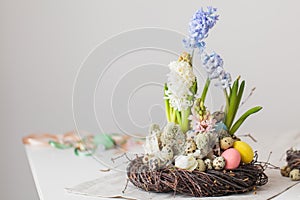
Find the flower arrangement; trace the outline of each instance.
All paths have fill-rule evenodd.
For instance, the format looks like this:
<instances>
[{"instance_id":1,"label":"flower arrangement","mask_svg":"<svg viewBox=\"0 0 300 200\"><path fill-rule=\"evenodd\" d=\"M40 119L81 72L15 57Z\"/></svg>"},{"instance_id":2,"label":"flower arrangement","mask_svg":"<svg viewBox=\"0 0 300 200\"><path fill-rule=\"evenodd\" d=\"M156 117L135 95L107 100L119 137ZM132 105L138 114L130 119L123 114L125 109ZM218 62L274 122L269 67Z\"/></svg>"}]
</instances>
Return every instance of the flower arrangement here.
<instances>
[{"instance_id":1,"label":"flower arrangement","mask_svg":"<svg viewBox=\"0 0 300 200\"><path fill-rule=\"evenodd\" d=\"M267 177L263 172L263 167L256 162L257 157L249 144L245 143L234 135L249 116L261 110L261 106L253 107L237 118L237 113L242 101L245 85L245 81L239 77L232 83L231 75L224 68L224 61L218 53L207 53L205 40L219 18L216 8L208 7L207 10L201 9L194 14L189 24L189 35L183 41L189 53L183 52L176 61L169 63L170 72L167 76L167 81L164 88L164 96L166 116L168 123L162 130L156 123L149 128L149 134L146 138L144 148L146 153L132 161L128 168L128 178L135 185L148 191L153 190L159 192L173 191L194 196L215 196L250 191L267 182ZM207 93L213 81L224 92L225 100L224 109L211 113L205 105ZM193 71L193 55L198 50L202 65L208 75L202 90L198 90L197 78Z\"/></svg>"}]
</instances>

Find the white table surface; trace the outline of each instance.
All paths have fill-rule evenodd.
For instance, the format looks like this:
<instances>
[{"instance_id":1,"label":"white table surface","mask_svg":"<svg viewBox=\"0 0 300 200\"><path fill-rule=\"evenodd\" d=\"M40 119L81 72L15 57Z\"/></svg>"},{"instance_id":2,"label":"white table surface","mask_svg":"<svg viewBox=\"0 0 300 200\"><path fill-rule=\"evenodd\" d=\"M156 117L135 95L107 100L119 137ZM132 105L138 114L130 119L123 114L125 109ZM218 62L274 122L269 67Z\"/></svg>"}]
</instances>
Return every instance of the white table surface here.
<instances>
[{"instance_id":1,"label":"white table surface","mask_svg":"<svg viewBox=\"0 0 300 200\"><path fill-rule=\"evenodd\" d=\"M100 163L95 160L91 157L79 157L74 154L73 149L62 150L56 149L49 147L43 147L25 146L26 151L27 155L30 165L35 183L39 196L41 200L85 200L106 199L104 198L87 197L83 196L70 194L65 191L64 188L76 185L82 182L91 180L97 178L101 176L99 170L103 168Z\"/></svg>"},{"instance_id":2,"label":"white table surface","mask_svg":"<svg viewBox=\"0 0 300 200\"><path fill-rule=\"evenodd\" d=\"M67 193L63 188L74 186L83 182L99 178L105 174L98 171L101 169L105 169L105 167L91 157L81 157L75 156L72 149L66 150L61 150L48 147L39 147L25 146L28 158L36 186L40 199L45 200L52 200L56 199L63 200L85 200L106 199L108 198L92 197L88 197L86 196ZM273 199L278 200L289 199L287 200L300 199L300 184L297 185ZM285 180L279 175L275 174L275 179L281 179L278 181ZM113 186L107 185L108 188Z\"/></svg>"}]
</instances>

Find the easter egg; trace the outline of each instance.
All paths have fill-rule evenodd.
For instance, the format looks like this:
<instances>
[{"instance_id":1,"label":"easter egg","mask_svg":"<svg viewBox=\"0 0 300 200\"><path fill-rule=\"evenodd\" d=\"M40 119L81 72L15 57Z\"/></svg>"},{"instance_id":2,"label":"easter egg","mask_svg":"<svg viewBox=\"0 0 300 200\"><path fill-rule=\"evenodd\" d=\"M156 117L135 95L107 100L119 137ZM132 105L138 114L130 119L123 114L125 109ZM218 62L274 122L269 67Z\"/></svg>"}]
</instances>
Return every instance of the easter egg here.
<instances>
[{"instance_id":1,"label":"easter egg","mask_svg":"<svg viewBox=\"0 0 300 200\"><path fill-rule=\"evenodd\" d=\"M228 149L233 146L234 141L233 138L229 137L225 137L221 139L220 144L221 149L225 150Z\"/></svg>"},{"instance_id":2,"label":"easter egg","mask_svg":"<svg viewBox=\"0 0 300 200\"><path fill-rule=\"evenodd\" d=\"M233 148L237 150L240 153L242 162L247 164L251 162L253 160L254 154L254 153L251 147L245 142L239 141L235 141L233 145Z\"/></svg>"},{"instance_id":3,"label":"easter egg","mask_svg":"<svg viewBox=\"0 0 300 200\"><path fill-rule=\"evenodd\" d=\"M196 169L202 172L204 172L206 170L206 166L203 160L201 159L197 159L198 165Z\"/></svg>"},{"instance_id":4,"label":"easter egg","mask_svg":"<svg viewBox=\"0 0 300 200\"><path fill-rule=\"evenodd\" d=\"M239 165L241 160L241 156L239 152L235 149L233 148L232 148L225 150L222 154L221 156L224 157L225 161L226 161L225 168L226 169L236 169Z\"/></svg>"},{"instance_id":5,"label":"easter egg","mask_svg":"<svg viewBox=\"0 0 300 200\"><path fill-rule=\"evenodd\" d=\"M213 164L211 160L208 158L204 160L204 162L206 166L207 169L211 170L213 168L212 164Z\"/></svg>"},{"instance_id":6,"label":"easter egg","mask_svg":"<svg viewBox=\"0 0 300 200\"><path fill-rule=\"evenodd\" d=\"M293 169L290 173L289 175L291 179L291 180L295 181L299 181L300 179L300 170L298 169Z\"/></svg>"},{"instance_id":7,"label":"easter egg","mask_svg":"<svg viewBox=\"0 0 300 200\"><path fill-rule=\"evenodd\" d=\"M219 156L221 157L216 157L213 161L213 168L216 170L221 170L225 167L226 163L226 162L224 158L225 157Z\"/></svg>"}]
</instances>

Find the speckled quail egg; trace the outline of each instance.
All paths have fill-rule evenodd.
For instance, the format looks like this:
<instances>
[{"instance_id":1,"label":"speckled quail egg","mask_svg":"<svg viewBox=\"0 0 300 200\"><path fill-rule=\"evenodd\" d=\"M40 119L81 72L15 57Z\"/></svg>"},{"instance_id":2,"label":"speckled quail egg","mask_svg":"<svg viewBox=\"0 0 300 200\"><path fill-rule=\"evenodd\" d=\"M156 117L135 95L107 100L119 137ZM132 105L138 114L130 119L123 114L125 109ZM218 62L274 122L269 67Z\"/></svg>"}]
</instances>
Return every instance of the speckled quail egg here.
<instances>
[{"instance_id":1,"label":"speckled quail egg","mask_svg":"<svg viewBox=\"0 0 300 200\"><path fill-rule=\"evenodd\" d=\"M225 166L226 163L224 157L220 156L221 157L216 157L213 161L213 168L216 170L222 170Z\"/></svg>"},{"instance_id":2,"label":"speckled quail egg","mask_svg":"<svg viewBox=\"0 0 300 200\"><path fill-rule=\"evenodd\" d=\"M212 163L212 161L211 160L207 158L207 159L204 160L204 162L206 166L207 169L210 170L213 168Z\"/></svg>"},{"instance_id":3,"label":"speckled quail egg","mask_svg":"<svg viewBox=\"0 0 300 200\"><path fill-rule=\"evenodd\" d=\"M285 166L281 168L281 175L287 177L289 177L289 174L291 170L289 166Z\"/></svg>"},{"instance_id":4,"label":"speckled quail egg","mask_svg":"<svg viewBox=\"0 0 300 200\"><path fill-rule=\"evenodd\" d=\"M290 171L289 176L291 179L291 180L296 181L300 180L300 170L298 169L292 169L294 170Z\"/></svg>"},{"instance_id":5,"label":"speckled quail egg","mask_svg":"<svg viewBox=\"0 0 300 200\"><path fill-rule=\"evenodd\" d=\"M221 149L224 150L228 149L232 147L234 142L234 139L230 137L225 137L221 139L220 144Z\"/></svg>"},{"instance_id":6,"label":"speckled quail egg","mask_svg":"<svg viewBox=\"0 0 300 200\"><path fill-rule=\"evenodd\" d=\"M167 145L163 147L159 154L160 159L163 161L170 161L172 160L174 155L173 152L173 151L170 145Z\"/></svg>"},{"instance_id":7,"label":"speckled quail egg","mask_svg":"<svg viewBox=\"0 0 300 200\"><path fill-rule=\"evenodd\" d=\"M190 154L195 152L197 148L196 144L193 140L189 140L186 142L186 146L185 150L186 154Z\"/></svg>"},{"instance_id":8,"label":"speckled quail egg","mask_svg":"<svg viewBox=\"0 0 300 200\"><path fill-rule=\"evenodd\" d=\"M149 162L149 168L152 170L158 170L160 167L160 160L158 158L154 157L150 159Z\"/></svg>"},{"instance_id":9,"label":"speckled quail egg","mask_svg":"<svg viewBox=\"0 0 300 200\"><path fill-rule=\"evenodd\" d=\"M196 169L202 172L204 172L206 170L206 166L203 160L201 159L197 159L198 165Z\"/></svg>"}]
</instances>

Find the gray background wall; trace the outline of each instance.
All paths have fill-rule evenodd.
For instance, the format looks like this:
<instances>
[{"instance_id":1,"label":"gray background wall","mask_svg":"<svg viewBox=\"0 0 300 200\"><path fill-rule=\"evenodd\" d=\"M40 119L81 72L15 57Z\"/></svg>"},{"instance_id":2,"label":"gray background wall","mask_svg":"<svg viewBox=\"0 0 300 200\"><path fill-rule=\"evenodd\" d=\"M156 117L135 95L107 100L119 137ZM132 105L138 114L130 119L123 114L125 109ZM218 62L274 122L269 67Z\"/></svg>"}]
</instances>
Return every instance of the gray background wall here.
<instances>
[{"instance_id":1,"label":"gray background wall","mask_svg":"<svg viewBox=\"0 0 300 200\"><path fill-rule=\"evenodd\" d=\"M22 143L21 138L30 133L48 132L61 133L74 128L71 103L72 85L81 62L95 46L109 37L122 31L142 27L158 27L172 29L186 34L187 23L194 11L201 6L212 5L219 8L220 20L208 39L210 48L221 54L225 58L226 67L234 76L241 75L246 78L249 92L251 87L258 86L254 97L248 102L248 106L259 104L265 107L258 117L250 119L241 131L248 131L256 133L263 143L270 144L280 136L300 129L299 121L300 101L299 89L300 83L299 74L300 30L298 1L288 0L264 0L240 1L236 0L216 1L193 0L183 1L166 0L136 1L131 0L123 1L98 1L54 0L50 1L30 0L25 1L7 0L0 0L0 90L1 94L0 103L1 156L0 173L1 180L0 195L3 199L38 199ZM115 126L111 124L113 131Z\"/></svg>"}]
</instances>

